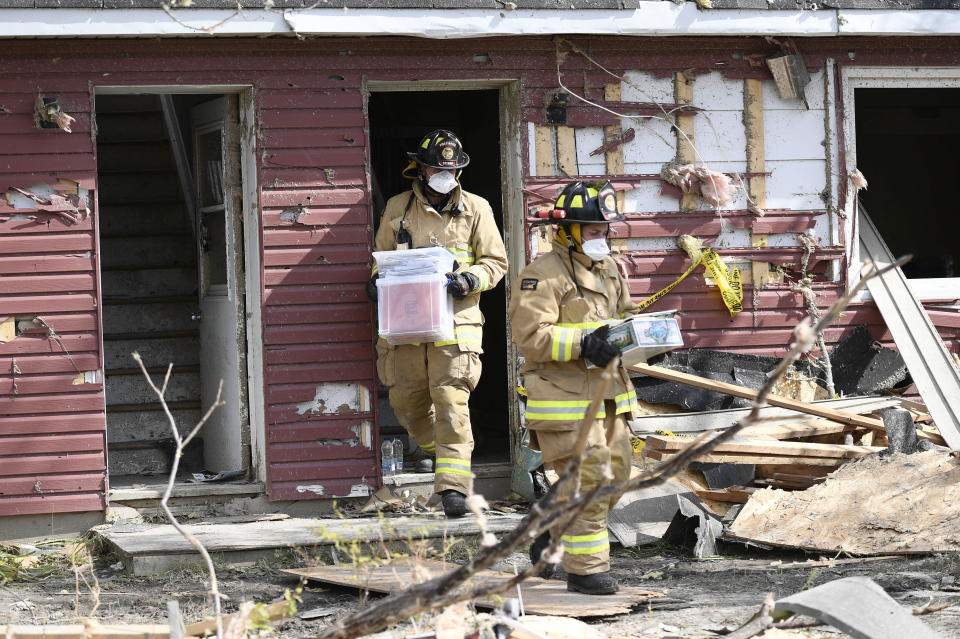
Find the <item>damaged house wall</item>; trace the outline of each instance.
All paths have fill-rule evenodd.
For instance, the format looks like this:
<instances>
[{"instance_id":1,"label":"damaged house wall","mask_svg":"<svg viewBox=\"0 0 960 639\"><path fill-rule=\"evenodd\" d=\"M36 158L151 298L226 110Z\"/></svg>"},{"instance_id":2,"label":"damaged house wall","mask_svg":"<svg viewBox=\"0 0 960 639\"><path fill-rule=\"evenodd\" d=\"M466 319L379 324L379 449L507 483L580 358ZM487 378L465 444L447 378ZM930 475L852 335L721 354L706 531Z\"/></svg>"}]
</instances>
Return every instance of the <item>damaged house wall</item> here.
<instances>
[{"instance_id":1,"label":"damaged house wall","mask_svg":"<svg viewBox=\"0 0 960 639\"><path fill-rule=\"evenodd\" d=\"M99 304L95 153L90 113L96 86L235 84L254 87L263 331L263 369L249 372L264 378L265 459L269 496L276 501L358 494L379 481L375 448L377 434L372 311L363 287L369 276L372 212L364 83L369 81L466 80L519 80L525 199L529 208L541 206L571 174L613 175L630 218L615 242L624 258L634 297L641 300L677 278L690 262L675 240L680 234L696 235L744 273L744 310L731 319L715 288L705 286L701 268L649 310L679 309L688 346L782 354L794 323L805 315L802 298L767 265L798 264L802 253L796 234L809 231L820 241L812 259L818 303L826 307L844 287L849 223L839 214L848 202L836 73L855 48L857 65L960 65L956 39L933 39L921 56L898 39L808 39L801 46L813 79L807 88L807 105L779 98L763 59L780 51L762 38L581 38L574 43L595 62L569 48L559 54L565 87L618 113L661 114L682 104L682 139L663 120L624 120L568 97L564 122L549 122L548 106L562 90L557 79L558 43L542 36L471 40L364 39L242 40L122 41L60 41L54 52L47 43L8 41L0 68L0 191L44 185L91 197L89 216L0 206L0 327L39 316L48 324L0 343L0 515L99 510L104 506L103 386L95 372L102 368ZM716 172L743 173L753 203L740 191L720 210L659 180L665 163L699 160ZM865 303L850 309L826 337L833 344L856 324L869 324L875 338L890 342L875 306ZM71 131L36 128L34 113L38 94L58 97L62 110L74 118ZM527 235L526 256L510 255L515 266L540 251L545 241L535 230ZM945 337L957 338L956 314L942 313ZM762 138L756 121L746 124L762 101Z\"/></svg>"}]
</instances>

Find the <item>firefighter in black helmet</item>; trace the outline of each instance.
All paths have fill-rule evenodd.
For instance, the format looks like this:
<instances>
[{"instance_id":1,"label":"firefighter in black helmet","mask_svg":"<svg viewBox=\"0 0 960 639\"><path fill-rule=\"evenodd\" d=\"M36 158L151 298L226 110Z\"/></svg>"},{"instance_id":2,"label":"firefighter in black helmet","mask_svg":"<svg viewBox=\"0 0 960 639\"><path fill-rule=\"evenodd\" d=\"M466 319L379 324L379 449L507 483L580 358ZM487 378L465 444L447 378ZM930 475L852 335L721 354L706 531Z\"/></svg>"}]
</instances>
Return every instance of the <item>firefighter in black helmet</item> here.
<instances>
[{"instance_id":1,"label":"firefighter in black helmet","mask_svg":"<svg viewBox=\"0 0 960 639\"><path fill-rule=\"evenodd\" d=\"M551 251L540 256L524 269L513 289L509 312L513 337L525 358L523 382L527 393L525 420L531 435L530 447L541 450L544 462L561 472L577 439L577 429L591 401L590 392L598 387L603 369L620 351L607 341L609 320L624 318L634 307L627 284L610 255L607 239L611 224L625 220L617 208L615 191L610 184L572 182L563 189L553 208L542 215L546 223L559 224ZM626 421L637 408L635 391L622 365L617 372L589 433L581 470L582 491L612 480L605 476L605 467L611 470L615 483L628 479L631 459L630 433ZM613 594L619 586L610 573L607 515L615 500L592 503L560 538L569 590L598 595ZM531 545L531 560L536 562L550 541L544 534Z\"/></svg>"},{"instance_id":2,"label":"firefighter in black helmet","mask_svg":"<svg viewBox=\"0 0 960 639\"><path fill-rule=\"evenodd\" d=\"M456 135L442 128L428 133L408 156L410 162L403 174L414 182L411 189L388 200L375 240L374 251L401 250L442 245L455 255L457 268L448 275L447 291L454 299L455 339L427 344L391 346L382 337L377 344L377 369L381 382L390 388L389 399L399 422L427 455L434 458L435 492L440 493L445 514L450 518L465 515L465 497L472 492L471 460L473 440L468 401L480 377L483 317L479 307L480 294L495 287L507 269L506 251L488 201L461 188L458 179L461 170L471 162ZM375 292L376 270L367 291ZM428 463L417 469L428 470Z\"/></svg>"}]
</instances>

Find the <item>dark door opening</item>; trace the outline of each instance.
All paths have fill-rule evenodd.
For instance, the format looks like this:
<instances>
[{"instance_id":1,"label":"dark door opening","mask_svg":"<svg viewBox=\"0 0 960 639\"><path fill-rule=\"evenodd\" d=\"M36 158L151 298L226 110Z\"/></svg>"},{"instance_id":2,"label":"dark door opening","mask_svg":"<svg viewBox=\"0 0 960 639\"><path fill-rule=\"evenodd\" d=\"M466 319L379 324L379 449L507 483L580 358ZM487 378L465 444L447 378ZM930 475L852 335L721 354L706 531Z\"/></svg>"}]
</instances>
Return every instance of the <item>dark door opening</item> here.
<instances>
[{"instance_id":1,"label":"dark door opening","mask_svg":"<svg viewBox=\"0 0 960 639\"><path fill-rule=\"evenodd\" d=\"M437 128L447 128L458 135L472 161L461 176L462 188L489 200L502 235L503 219L500 139L499 90L463 90L459 91L424 91L376 92L371 94L368 108L370 128L371 159L376 225L387 198L409 189L410 181L400 175L407 163L405 152L414 150L425 133ZM481 309L485 317L481 379L470 400L471 418L475 439L474 464L509 461L509 424L505 285L502 280L495 289L481 295ZM396 421L385 393L380 392L380 436L401 435L405 432Z\"/></svg>"},{"instance_id":2,"label":"dark door opening","mask_svg":"<svg viewBox=\"0 0 960 639\"><path fill-rule=\"evenodd\" d=\"M237 95L201 94L182 95L112 94L96 96L99 234L109 477L112 489L164 480L170 471L175 444L163 407L146 383L130 353L137 350L154 381L162 380L168 364L174 365L164 399L182 434L189 432L212 401L219 380L224 380L223 406L214 413L180 460L181 480L198 471L244 471L250 467L249 434L241 415L246 397L245 343L241 312L244 296L240 208L239 145L233 132L238 131Z\"/></svg>"},{"instance_id":3,"label":"dark door opening","mask_svg":"<svg viewBox=\"0 0 960 639\"><path fill-rule=\"evenodd\" d=\"M956 207L949 195L950 186L957 178L960 161L955 154L960 138L960 89L856 89L855 106L857 164L870 186L860 193L861 200L880 233L894 255L913 254L913 260L902 268L908 278L941 278L957 276L960 254L954 234L946 231L952 228Z\"/></svg>"}]
</instances>

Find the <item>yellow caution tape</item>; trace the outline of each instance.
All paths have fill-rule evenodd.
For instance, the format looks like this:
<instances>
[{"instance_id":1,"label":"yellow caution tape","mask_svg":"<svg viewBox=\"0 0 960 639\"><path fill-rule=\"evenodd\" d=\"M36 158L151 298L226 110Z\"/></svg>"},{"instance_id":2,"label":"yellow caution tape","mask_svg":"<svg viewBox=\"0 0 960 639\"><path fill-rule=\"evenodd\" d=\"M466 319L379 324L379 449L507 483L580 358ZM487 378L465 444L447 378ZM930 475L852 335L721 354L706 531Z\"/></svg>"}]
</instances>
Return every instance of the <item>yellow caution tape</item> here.
<instances>
[{"instance_id":1,"label":"yellow caution tape","mask_svg":"<svg viewBox=\"0 0 960 639\"><path fill-rule=\"evenodd\" d=\"M664 436L689 437L693 437L693 435L682 433L677 433L672 431L666 430L656 430L654 434Z\"/></svg>"},{"instance_id":2,"label":"yellow caution tape","mask_svg":"<svg viewBox=\"0 0 960 639\"><path fill-rule=\"evenodd\" d=\"M645 441L641 438L637 437L631 437L631 443L632 451L635 453L639 453L643 450L646 445Z\"/></svg>"},{"instance_id":3,"label":"yellow caution tape","mask_svg":"<svg viewBox=\"0 0 960 639\"><path fill-rule=\"evenodd\" d=\"M690 275L701 262L700 261L696 261L680 276L674 281L658 292L639 303L635 310L639 313L669 293L672 289Z\"/></svg>"},{"instance_id":4,"label":"yellow caution tape","mask_svg":"<svg viewBox=\"0 0 960 639\"><path fill-rule=\"evenodd\" d=\"M727 266L712 249L707 248L702 250L702 260L706 269L714 279L721 293L724 302L731 316L735 315L742 311L742 303L743 295L742 282L739 269L728 270Z\"/></svg>"}]
</instances>

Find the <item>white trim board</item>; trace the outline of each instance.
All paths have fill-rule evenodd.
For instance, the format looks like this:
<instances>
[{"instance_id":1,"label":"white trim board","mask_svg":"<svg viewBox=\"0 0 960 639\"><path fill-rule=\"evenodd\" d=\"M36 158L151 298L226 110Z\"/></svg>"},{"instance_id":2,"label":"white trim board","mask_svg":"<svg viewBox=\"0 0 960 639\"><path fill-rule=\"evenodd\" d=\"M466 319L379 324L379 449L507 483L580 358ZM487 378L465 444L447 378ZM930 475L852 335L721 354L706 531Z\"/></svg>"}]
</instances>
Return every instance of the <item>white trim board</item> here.
<instances>
[{"instance_id":1,"label":"white trim board","mask_svg":"<svg viewBox=\"0 0 960 639\"><path fill-rule=\"evenodd\" d=\"M292 34L330 36L411 36L437 39L556 34L651 36L712 35L733 36L960 35L960 12L948 10L903 11L899 10L701 10L693 3L648 2L630 10L528 10L500 11L484 9L334 9L270 10L172 9L170 15L161 9L137 9L115 10L62 8L52 9L0 9L0 38L192 36L196 37Z\"/></svg>"},{"instance_id":2,"label":"white trim board","mask_svg":"<svg viewBox=\"0 0 960 639\"><path fill-rule=\"evenodd\" d=\"M855 90L861 88L960 88L960 67L851 67L841 69L842 99L844 117L843 126L845 142L845 158L847 171L857 168ZM845 211L851 232L846 233L847 253L850 257L847 276L848 291L860 280L861 273L860 244L857 238L859 233L854 191L850 188ZM908 281L910 291L920 301L960 298L960 277L955 278L913 279ZM874 301L867 290L862 290L853 301Z\"/></svg>"}]
</instances>

